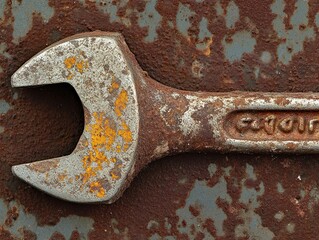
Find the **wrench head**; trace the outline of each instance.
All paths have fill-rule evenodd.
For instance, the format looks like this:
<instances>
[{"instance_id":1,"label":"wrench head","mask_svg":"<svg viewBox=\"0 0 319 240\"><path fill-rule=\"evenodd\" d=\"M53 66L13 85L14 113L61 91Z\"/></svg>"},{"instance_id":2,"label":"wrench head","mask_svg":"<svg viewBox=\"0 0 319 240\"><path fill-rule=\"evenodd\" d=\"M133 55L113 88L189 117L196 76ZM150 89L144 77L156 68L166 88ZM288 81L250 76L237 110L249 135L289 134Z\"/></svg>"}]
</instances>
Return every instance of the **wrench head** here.
<instances>
[{"instance_id":1,"label":"wrench head","mask_svg":"<svg viewBox=\"0 0 319 240\"><path fill-rule=\"evenodd\" d=\"M85 124L83 133L74 151L70 155L42 161L13 166L12 170L15 175L37 188L49 194L68 201L84 203L97 202L111 203L119 197L126 185L135 163L139 126L139 118L138 107L132 62L132 56L124 40L120 34L100 32L92 32L73 36L50 46L33 57L14 73L11 80L12 86L20 87L60 83L64 82L72 85L81 99L84 108Z\"/></svg>"}]
</instances>

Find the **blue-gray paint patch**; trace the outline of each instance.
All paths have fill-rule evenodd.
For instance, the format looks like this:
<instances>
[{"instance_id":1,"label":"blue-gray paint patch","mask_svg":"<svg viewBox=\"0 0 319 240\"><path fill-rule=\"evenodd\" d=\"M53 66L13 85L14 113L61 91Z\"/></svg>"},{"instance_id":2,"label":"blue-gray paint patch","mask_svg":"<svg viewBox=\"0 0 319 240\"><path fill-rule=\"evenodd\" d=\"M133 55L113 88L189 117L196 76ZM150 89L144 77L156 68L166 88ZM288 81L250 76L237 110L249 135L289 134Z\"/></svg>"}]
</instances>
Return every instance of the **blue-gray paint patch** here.
<instances>
[{"instance_id":1,"label":"blue-gray paint patch","mask_svg":"<svg viewBox=\"0 0 319 240\"><path fill-rule=\"evenodd\" d=\"M223 16L224 12L224 10L221 5L220 0L216 2L215 7L216 14L219 16Z\"/></svg>"},{"instance_id":2,"label":"blue-gray paint patch","mask_svg":"<svg viewBox=\"0 0 319 240\"><path fill-rule=\"evenodd\" d=\"M281 222L283 219L285 215L284 214L282 211L280 211L278 212L274 215L274 217L278 222Z\"/></svg>"},{"instance_id":3,"label":"blue-gray paint patch","mask_svg":"<svg viewBox=\"0 0 319 240\"><path fill-rule=\"evenodd\" d=\"M186 4L179 3L178 9L176 17L176 22L177 30L184 36L188 38L189 38L188 31L191 26L190 17L194 16L195 14L195 12L191 10L190 9Z\"/></svg>"},{"instance_id":4,"label":"blue-gray paint patch","mask_svg":"<svg viewBox=\"0 0 319 240\"><path fill-rule=\"evenodd\" d=\"M319 27L319 13L317 13L315 17L315 22L317 27Z\"/></svg>"},{"instance_id":5,"label":"blue-gray paint patch","mask_svg":"<svg viewBox=\"0 0 319 240\"><path fill-rule=\"evenodd\" d=\"M292 28L287 29L283 20L287 17L284 11L285 7L285 0L276 0L271 6L272 14L273 12L276 16L272 23L274 29L279 37L284 41L278 45L277 49L277 53L278 61L286 65L292 60L293 56L300 52L304 51L304 42L307 40L315 40L315 32L313 27L308 26L308 21L309 5L308 1L302 0L297 0L295 3L295 10L293 14L290 18L290 23L292 26Z\"/></svg>"},{"instance_id":6,"label":"blue-gray paint patch","mask_svg":"<svg viewBox=\"0 0 319 240\"><path fill-rule=\"evenodd\" d=\"M201 51L204 51L208 56L210 53L210 46L212 42L212 34L208 29L208 22L207 18L203 17L200 22L199 25L199 29L200 31L198 35L198 41L200 41L196 44L196 48Z\"/></svg>"},{"instance_id":7,"label":"blue-gray paint patch","mask_svg":"<svg viewBox=\"0 0 319 240\"><path fill-rule=\"evenodd\" d=\"M113 231L113 233L119 236L121 238L119 239L128 240L130 239L129 235L129 231L128 227L124 227L124 229L120 229L118 226L119 223L118 222L115 218L112 218L111 221L111 227Z\"/></svg>"},{"instance_id":8,"label":"blue-gray paint patch","mask_svg":"<svg viewBox=\"0 0 319 240\"><path fill-rule=\"evenodd\" d=\"M153 240L173 240L177 239L176 237L171 234L171 232L172 226L167 217L166 216L164 224L164 228L166 231L163 235L163 233L160 234L156 232L149 237L148 239ZM156 221L154 220L150 220L147 226L147 229L150 230L154 231L159 229L160 228L160 224ZM164 235L166 236L163 236Z\"/></svg>"},{"instance_id":9,"label":"blue-gray paint patch","mask_svg":"<svg viewBox=\"0 0 319 240\"><path fill-rule=\"evenodd\" d=\"M239 212L239 218L242 219L243 223L236 226L235 229L235 234L236 238L244 238L265 240L269 240L274 238L274 233L266 227L263 226L261 217L254 211L261 206L259 200L258 202L258 197L262 196L265 190L264 183L260 182L259 186L258 191L254 188L248 188L245 184L246 179L242 179L241 184L241 188L242 190L241 195L239 200L241 203L246 205L246 209L241 209ZM247 179L251 179L257 181L256 175L252 166L246 163L246 175Z\"/></svg>"},{"instance_id":10,"label":"blue-gray paint patch","mask_svg":"<svg viewBox=\"0 0 319 240\"><path fill-rule=\"evenodd\" d=\"M258 66L254 68L254 71L255 79L258 79L259 78L260 70L260 66L259 68Z\"/></svg>"},{"instance_id":11,"label":"blue-gray paint patch","mask_svg":"<svg viewBox=\"0 0 319 240\"><path fill-rule=\"evenodd\" d=\"M0 126L0 133L1 135L4 131L5 130L4 127Z\"/></svg>"},{"instance_id":12,"label":"blue-gray paint patch","mask_svg":"<svg viewBox=\"0 0 319 240\"><path fill-rule=\"evenodd\" d=\"M236 23L239 19L240 15L239 14L239 9L238 7L234 1L230 1L228 5L226 11L225 22L226 20L226 27L229 29L234 28Z\"/></svg>"},{"instance_id":13,"label":"blue-gray paint patch","mask_svg":"<svg viewBox=\"0 0 319 240\"><path fill-rule=\"evenodd\" d=\"M282 185L282 184L278 182L277 185L277 189L278 193L282 194L282 192L283 194L285 190Z\"/></svg>"},{"instance_id":14,"label":"blue-gray paint patch","mask_svg":"<svg viewBox=\"0 0 319 240\"><path fill-rule=\"evenodd\" d=\"M39 226L35 217L35 216L25 212L24 207L14 201L7 204L0 198L0 224L4 230L8 231L13 237L19 239L23 239L22 229L28 230L36 235L37 239L49 239L53 233L57 232L62 234L66 239L70 239L72 232L76 230L79 234L81 239L88 239L88 233L93 230L93 226L94 222L91 218L85 217L81 217L72 215L67 217L62 217L56 225L52 226ZM17 215L17 219L14 220L10 226L6 225L5 222L8 210L16 208L18 213Z\"/></svg>"},{"instance_id":15,"label":"blue-gray paint patch","mask_svg":"<svg viewBox=\"0 0 319 240\"><path fill-rule=\"evenodd\" d=\"M7 50L7 46L6 43L0 43L0 55L1 55L8 59L10 59L13 57L5 50Z\"/></svg>"},{"instance_id":16,"label":"blue-gray paint patch","mask_svg":"<svg viewBox=\"0 0 319 240\"><path fill-rule=\"evenodd\" d=\"M150 220L148 223L147 228L149 230L154 230L159 228L159 223L158 222L154 220Z\"/></svg>"},{"instance_id":17,"label":"blue-gray paint patch","mask_svg":"<svg viewBox=\"0 0 319 240\"><path fill-rule=\"evenodd\" d=\"M286 228L287 232L291 234L295 232L295 224L294 223L291 223L287 224Z\"/></svg>"},{"instance_id":18,"label":"blue-gray paint patch","mask_svg":"<svg viewBox=\"0 0 319 240\"><path fill-rule=\"evenodd\" d=\"M5 114L11 109L11 106L4 100L0 100L0 115Z\"/></svg>"},{"instance_id":19,"label":"blue-gray paint patch","mask_svg":"<svg viewBox=\"0 0 319 240\"><path fill-rule=\"evenodd\" d=\"M18 92L15 92L13 95L13 100L17 100L19 97Z\"/></svg>"},{"instance_id":20,"label":"blue-gray paint patch","mask_svg":"<svg viewBox=\"0 0 319 240\"><path fill-rule=\"evenodd\" d=\"M110 0L96 0L94 1L97 8L98 9L102 12L107 14L109 17L110 24L116 22L124 24L126 26L130 26L131 24L131 22L128 16L128 15L132 14L132 10L128 9L125 15L126 16L123 16L119 17L118 14L119 9L122 8L126 7L127 4L129 0L120 0L116 1ZM78 0L81 2L82 1L82 5L83 4L83 0L82 0Z\"/></svg>"},{"instance_id":21,"label":"blue-gray paint patch","mask_svg":"<svg viewBox=\"0 0 319 240\"><path fill-rule=\"evenodd\" d=\"M244 53L252 53L254 50L256 44L256 40L252 37L252 33L245 30L243 31L237 32L232 36L232 40L230 41L226 41L226 37L225 36L222 42L222 44L224 49L224 53L227 60L232 63L241 59Z\"/></svg>"},{"instance_id":22,"label":"blue-gray paint patch","mask_svg":"<svg viewBox=\"0 0 319 240\"><path fill-rule=\"evenodd\" d=\"M4 16L6 4L6 0L1 0L0 3L0 20L4 19Z\"/></svg>"},{"instance_id":23,"label":"blue-gray paint patch","mask_svg":"<svg viewBox=\"0 0 319 240\"><path fill-rule=\"evenodd\" d=\"M12 2L12 13L14 17L13 28L13 41L15 44L19 43L20 38L24 37L32 27L33 13L37 13L41 15L45 23L49 21L54 14L54 9L49 6L48 0L26 0L22 1L14 0Z\"/></svg>"},{"instance_id":24,"label":"blue-gray paint patch","mask_svg":"<svg viewBox=\"0 0 319 240\"><path fill-rule=\"evenodd\" d=\"M186 200L185 206L177 210L176 214L179 218L178 224L177 226L180 233L185 234L191 239L195 239L198 233L204 234L204 239L214 239L213 235L210 233L203 223L208 219L212 219L215 227L217 236L224 236L223 224L227 217L226 213L218 206L217 201L221 200L227 203L227 204L231 204L232 200L230 196L227 192L227 183L223 175L219 178L219 182L212 187L207 185L207 182L205 181L196 180L193 187ZM200 212L198 216L194 216L190 210L192 207ZM210 168L214 168L214 165L210 165ZM215 172L210 169L210 173Z\"/></svg>"},{"instance_id":25,"label":"blue-gray paint patch","mask_svg":"<svg viewBox=\"0 0 319 240\"><path fill-rule=\"evenodd\" d=\"M271 53L267 51L263 51L261 55L260 59L263 63L268 64L271 62L272 58Z\"/></svg>"},{"instance_id":26,"label":"blue-gray paint patch","mask_svg":"<svg viewBox=\"0 0 319 240\"><path fill-rule=\"evenodd\" d=\"M158 12L156 9L157 0L152 0L146 3L145 9L139 16L138 23L140 27L147 27L148 29L148 34L144 39L145 42L152 42L156 40L157 36L157 29L160 25L162 18L162 17Z\"/></svg>"},{"instance_id":27,"label":"blue-gray paint patch","mask_svg":"<svg viewBox=\"0 0 319 240\"><path fill-rule=\"evenodd\" d=\"M314 208L318 205L319 201L319 190L315 187L309 192L309 196L308 209L310 212L311 213L315 212L314 211Z\"/></svg>"},{"instance_id":28,"label":"blue-gray paint patch","mask_svg":"<svg viewBox=\"0 0 319 240\"><path fill-rule=\"evenodd\" d=\"M211 163L210 165L209 163L208 170L209 174L211 177L216 173L217 169L217 168L216 164Z\"/></svg>"}]
</instances>

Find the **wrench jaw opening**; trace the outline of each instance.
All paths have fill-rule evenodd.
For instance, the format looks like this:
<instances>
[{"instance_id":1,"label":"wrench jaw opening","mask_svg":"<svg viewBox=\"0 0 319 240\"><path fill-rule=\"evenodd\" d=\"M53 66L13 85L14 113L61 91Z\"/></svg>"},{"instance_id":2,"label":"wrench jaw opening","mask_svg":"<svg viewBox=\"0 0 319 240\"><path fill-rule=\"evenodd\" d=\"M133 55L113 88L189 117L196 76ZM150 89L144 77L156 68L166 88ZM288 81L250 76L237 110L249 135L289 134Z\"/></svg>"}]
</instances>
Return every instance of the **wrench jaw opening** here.
<instances>
[{"instance_id":1,"label":"wrench jaw opening","mask_svg":"<svg viewBox=\"0 0 319 240\"><path fill-rule=\"evenodd\" d=\"M18 87L53 84L58 83L68 83L72 85L81 99L84 108L85 124L83 133L73 153L67 156L36 162L13 166L11 171L17 176L31 185L51 195L68 201L84 203L103 202L110 203L116 200L127 185L131 169L135 162L139 125L139 116L134 76L128 61L123 54L130 51L119 34L99 32L76 35L57 43L47 48L26 62L11 78L12 86Z\"/></svg>"}]
</instances>

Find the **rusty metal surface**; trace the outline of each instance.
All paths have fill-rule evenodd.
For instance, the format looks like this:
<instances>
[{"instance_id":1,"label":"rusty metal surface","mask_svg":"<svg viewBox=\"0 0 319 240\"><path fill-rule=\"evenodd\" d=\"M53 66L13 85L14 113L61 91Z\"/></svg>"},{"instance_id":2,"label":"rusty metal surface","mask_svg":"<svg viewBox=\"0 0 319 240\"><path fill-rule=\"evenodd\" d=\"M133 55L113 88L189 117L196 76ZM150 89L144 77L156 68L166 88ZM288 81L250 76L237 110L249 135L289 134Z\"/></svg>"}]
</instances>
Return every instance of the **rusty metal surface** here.
<instances>
[{"instance_id":1,"label":"rusty metal surface","mask_svg":"<svg viewBox=\"0 0 319 240\"><path fill-rule=\"evenodd\" d=\"M316 239L318 230L317 220L319 197L317 170L319 166L317 155L221 154L215 153L183 154L152 163L135 179L119 201L111 205L84 205L72 204L49 197L15 179L10 172L10 166L39 159L58 157L70 153L74 149L83 128L83 114L80 102L73 89L65 85L18 90L10 88L10 76L29 58L53 42L76 33L95 30L122 32L142 68L153 78L166 85L186 90L222 91L239 90L262 91L317 91L318 79L317 69L319 54L317 50L318 41L319 7L315 0L223 1L173 1L169 4L164 1L64 1L1 1L0 5L0 157L1 161L0 204L1 239L86 239L189 239L235 239Z\"/></svg>"},{"instance_id":2,"label":"rusty metal surface","mask_svg":"<svg viewBox=\"0 0 319 240\"><path fill-rule=\"evenodd\" d=\"M225 152L235 151L244 152L268 152L315 153L319 152L318 129L319 120L317 116L319 105L319 95L307 93L266 93L240 91L223 93L182 91L159 84L142 71L125 42L124 38L118 33L96 31L74 35L51 45L30 59L13 74L11 81L13 87L26 87L66 83L73 87L81 100L84 110L84 130L74 151L67 156L13 166L12 170L14 174L28 183L56 197L73 202L86 203L102 202L113 203L129 185L132 179L145 164L162 157L181 152L196 150L219 150Z\"/></svg>"}]
</instances>

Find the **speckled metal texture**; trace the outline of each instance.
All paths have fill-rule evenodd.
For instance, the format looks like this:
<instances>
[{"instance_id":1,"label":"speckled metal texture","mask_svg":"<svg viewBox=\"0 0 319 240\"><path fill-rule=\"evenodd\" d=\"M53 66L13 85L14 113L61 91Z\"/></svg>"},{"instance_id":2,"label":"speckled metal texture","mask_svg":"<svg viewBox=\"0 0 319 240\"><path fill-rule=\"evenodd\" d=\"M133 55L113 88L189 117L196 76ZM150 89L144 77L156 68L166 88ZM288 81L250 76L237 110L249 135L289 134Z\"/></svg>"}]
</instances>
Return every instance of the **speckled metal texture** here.
<instances>
[{"instance_id":1,"label":"speckled metal texture","mask_svg":"<svg viewBox=\"0 0 319 240\"><path fill-rule=\"evenodd\" d=\"M319 149L319 134L317 113L319 109L319 95L307 93L273 93L237 92L222 93L210 92L187 92L157 84L140 69L121 35L116 33L98 31L74 35L50 46L33 57L19 68L12 76L11 81L13 87L26 87L55 84L64 82L72 85L82 101L85 114L85 127L75 150L69 155L58 158L12 166L12 172L21 179L53 196L72 202L87 203L102 202L113 203L129 185L130 181L138 172L134 165L144 166L142 164L178 152L197 150L212 150L248 152L270 152L317 153ZM144 124L140 127L140 118L144 120ZM145 137L140 139L139 134ZM149 139L155 139L154 143Z\"/></svg>"},{"instance_id":2,"label":"speckled metal texture","mask_svg":"<svg viewBox=\"0 0 319 240\"><path fill-rule=\"evenodd\" d=\"M98 32L98 33L77 35L58 43L42 51L27 62L12 76L12 83L14 87L56 84L65 82L73 87L79 96L83 105L85 118L85 127L75 150L68 156L56 158L27 165L13 166L13 173L33 185L57 197L75 202L85 202L90 203L100 201L111 201L118 193L135 162L139 125L138 107L133 77L128 56L124 55L126 45L119 34Z\"/></svg>"},{"instance_id":3,"label":"speckled metal texture","mask_svg":"<svg viewBox=\"0 0 319 240\"><path fill-rule=\"evenodd\" d=\"M10 171L12 165L20 164L39 159L55 158L72 153L83 130L84 115L81 104L74 90L67 85L56 85L26 89L12 89L9 78L23 63L52 43L77 33L98 30L122 33L140 65L152 78L166 85L185 90L220 91L243 90L267 92L297 92L318 91L318 44L319 6L316 0L267 0L263 1L249 0L198 0L194 1L174 0L169 4L165 1L124 1L81 0L71 1L27 0L17 1L1 0L0 5L0 194L0 239L183 239L316 239L319 231L317 221L319 201L318 155L272 154L190 153L165 158L150 164L136 178L118 201L110 205L78 205L55 199L32 188L15 178ZM261 113L259 117L268 117Z\"/></svg>"}]
</instances>

